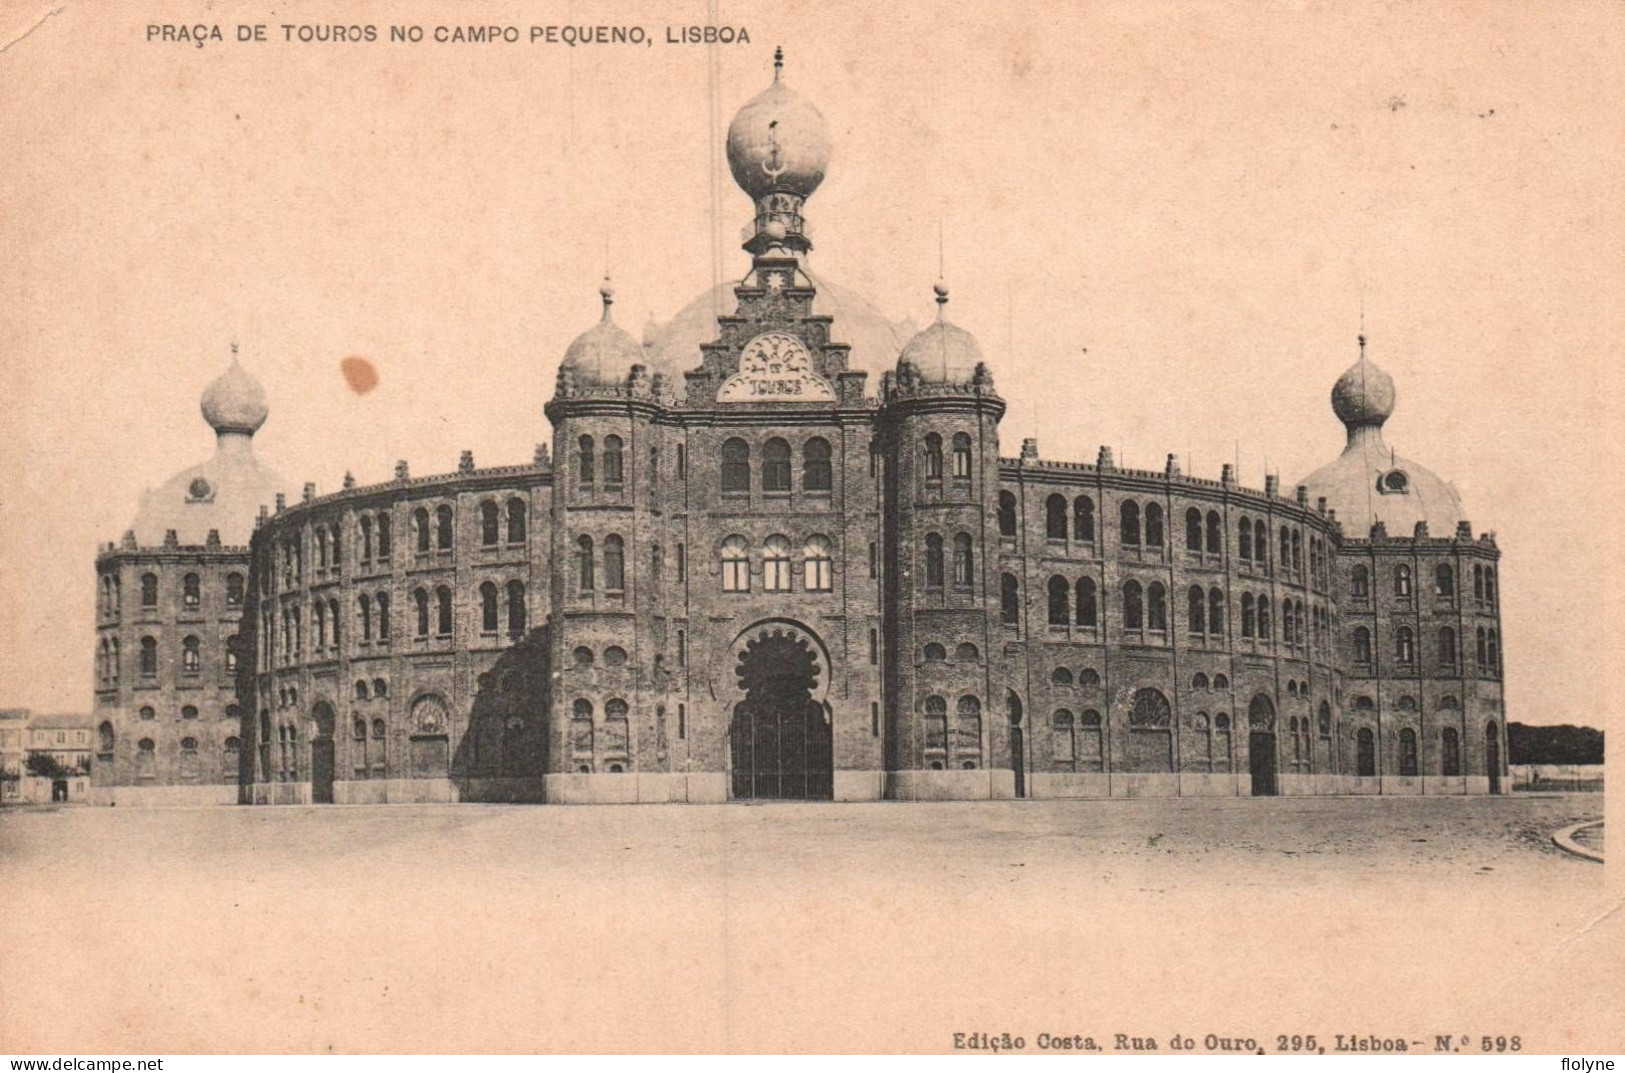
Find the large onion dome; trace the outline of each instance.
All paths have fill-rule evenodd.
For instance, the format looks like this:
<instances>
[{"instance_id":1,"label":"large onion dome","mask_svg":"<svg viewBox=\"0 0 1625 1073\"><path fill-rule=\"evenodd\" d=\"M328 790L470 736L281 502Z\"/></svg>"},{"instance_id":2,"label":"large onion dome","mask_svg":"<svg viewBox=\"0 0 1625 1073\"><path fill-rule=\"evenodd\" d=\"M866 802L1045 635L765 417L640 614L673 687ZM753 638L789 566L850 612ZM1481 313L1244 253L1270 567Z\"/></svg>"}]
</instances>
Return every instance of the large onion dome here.
<instances>
[{"instance_id":1,"label":"large onion dome","mask_svg":"<svg viewBox=\"0 0 1625 1073\"><path fill-rule=\"evenodd\" d=\"M253 436L269 416L264 389L257 379L243 369L237 358L234 345L231 364L227 370L207 386L200 400L200 409L205 420L219 433L237 433Z\"/></svg>"},{"instance_id":2,"label":"large onion dome","mask_svg":"<svg viewBox=\"0 0 1625 1073\"><path fill-rule=\"evenodd\" d=\"M831 144L826 121L817 108L782 82L782 52L776 56L774 83L739 109L728 129L726 151L735 182L755 200L779 191L805 198L815 191L824 179L831 155Z\"/></svg>"}]
</instances>

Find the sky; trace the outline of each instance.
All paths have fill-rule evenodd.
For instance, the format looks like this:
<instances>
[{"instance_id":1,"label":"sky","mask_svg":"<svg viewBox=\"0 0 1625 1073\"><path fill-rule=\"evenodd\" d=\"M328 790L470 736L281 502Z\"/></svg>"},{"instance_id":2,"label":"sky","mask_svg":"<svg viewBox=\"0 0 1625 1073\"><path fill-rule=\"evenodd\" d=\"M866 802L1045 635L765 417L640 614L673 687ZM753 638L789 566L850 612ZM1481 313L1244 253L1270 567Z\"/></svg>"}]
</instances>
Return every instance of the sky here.
<instances>
[{"instance_id":1,"label":"sky","mask_svg":"<svg viewBox=\"0 0 1625 1073\"><path fill-rule=\"evenodd\" d=\"M1159 469L1170 451L1201 477L1236 459L1245 485L1279 472L1284 489L1340 452L1344 434L1327 403L1331 383L1355 359L1362 314L1372 356L1399 384L1389 443L1457 484L1474 527L1500 542L1509 719L1600 724L1595 673L1614 645L1609 572L1620 557L1610 525L1622 287L1616 194L1622 161L1620 35L1604 4L1524 11L1511 5L1215 4L960 5L935 18L910 5L799 3L717 6L716 22L747 29L751 42L714 48L721 122L769 82L773 46L787 48L785 78L829 119L835 156L808 209L815 270L861 292L893 318L928 322L939 259L952 290L951 317L978 337L1010 408L1000 432L1005 455L1034 435L1045 458L1089 461L1108 443L1122 466ZM483 465L523 462L550 435L542 410L566 345L598 317L598 281L611 268L623 326L669 317L711 284L714 235L727 279L747 268L738 237L751 212L712 143L705 46L664 44L665 27L706 22L705 5L611 3L558 7L551 22L644 26L653 46L388 44L388 25L446 26L465 6L290 3L82 8L0 4L0 186L0 391L0 706L89 710L96 547L129 527L141 492L212 452L197 400L236 342L271 402L255 451L297 488L385 480L403 457L417 474L451 471L465 448ZM147 24L268 24L266 43L149 41ZM284 43L280 24L377 26L377 43ZM481 22L527 27L549 21L544 7L481 5ZM358 396L339 369L354 354L374 363L380 385Z\"/></svg>"}]
</instances>

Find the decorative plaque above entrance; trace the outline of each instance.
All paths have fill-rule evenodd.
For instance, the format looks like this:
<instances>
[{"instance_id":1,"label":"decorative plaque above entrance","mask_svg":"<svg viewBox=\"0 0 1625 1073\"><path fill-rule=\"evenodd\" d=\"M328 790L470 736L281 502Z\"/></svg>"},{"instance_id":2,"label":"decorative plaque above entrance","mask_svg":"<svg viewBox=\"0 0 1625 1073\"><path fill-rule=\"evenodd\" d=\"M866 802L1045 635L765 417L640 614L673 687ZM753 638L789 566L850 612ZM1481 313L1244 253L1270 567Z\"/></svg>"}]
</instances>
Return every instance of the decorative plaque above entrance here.
<instances>
[{"instance_id":1,"label":"decorative plaque above entrance","mask_svg":"<svg viewBox=\"0 0 1625 1073\"><path fill-rule=\"evenodd\" d=\"M809 352L799 339L785 332L768 332L759 335L746 344L741 353L739 371L725 381L717 396L717 402L797 401L832 402L836 397L828 382L812 372Z\"/></svg>"}]
</instances>

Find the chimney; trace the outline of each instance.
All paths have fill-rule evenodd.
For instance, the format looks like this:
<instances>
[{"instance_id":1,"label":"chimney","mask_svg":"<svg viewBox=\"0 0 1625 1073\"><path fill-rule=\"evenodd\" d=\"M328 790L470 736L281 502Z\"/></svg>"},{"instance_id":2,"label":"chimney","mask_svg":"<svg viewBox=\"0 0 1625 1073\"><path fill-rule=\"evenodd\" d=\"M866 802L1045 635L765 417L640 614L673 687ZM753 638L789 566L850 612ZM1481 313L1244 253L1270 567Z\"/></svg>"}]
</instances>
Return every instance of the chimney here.
<instances>
[{"instance_id":1,"label":"chimney","mask_svg":"<svg viewBox=\"0 0 1625 1073\"><path fill-rule=\"evenodd\" d=\"M1165 477L1174 478L1181 476L1181 469L1175 454L1169 453L1166 458L1165 471Z\"/></svg>"},{"instance_id":2,"label":"chimney","mask_svg":"<svg viewBox=\"0 0 1625 1073\"><path fill-rule=\"evenodd\" d=\"M1115 468L1114 463L1112 449L1108 446L1102 445L1099 449L1097 457L1097 468L1107 470Z\"/></svg>"},{"instance_id":3,"label":"chimney","mask_svg":"<svg viewBox=\"0 0 1625 1073\"><path fill-rule=\"evenodd\" d=\"M1308 490L1306 485L1297 485L1295 492L1296 503L1301 507L1307 508L1308 504Z\"/></svg>"},{"instance_id":4,"label":"chimney","mask_svg":"<svg viewBox=\"0 0 1625 1073\"><path fill-rule=\"evenodd\" d=\"M211 548L219 548L221 545L221 539L218 529L212 528L208 530L206 538L206 547Z\"/></svg>"},{"instance_id":5,"label":"chimney","mask_svg":"<svg viewBox=\"0 0 1625 1073\"><path fill-rule=\"evenodd\" d=\"M407 461L405 459L397 461L395 468L395 479L398 481L407 481L410 477L410 473Z\"/></svg>"},{"instance_id":6,"label":"chimney","mask_svg":"<svg viewBox=\"0 0 1625 1073\"><path fill-rule=\"evenodd\" d=\"M475 469L474 456L472 450L463 450L460 455L458 466L458 473L470 473Z\"/></svg>"},{"instance_id":7,"label":"chimney","mask_svg":"<svg viewBox=\"0 0 1625 1073\"><path fill-rule=\"evenodd\" d=\"M1463 520L1458 522L1456 529L1456 539L1464 541L1472 541L1472 529L1470 521Z\"/></svg>"},{"instance_id":8,"label":"chimney","mask_svg":"<svg viewBox=\"0 0 1625 1073\"><path fill-rule=\"evenodd\" d=\"M316 497L316 486L315 482L305 482L304 486L302 499L304 503L310 503Z\"/></svg>"},{"instance_id":9,"label":"chimney","mask_svg":"<svg viewBox=\"0 0 1625 1073\"><path fill-rule=\"evenodd\" d=\"M278 492L275 498L275 512L279 514L283 513L286 507L286 493Z\"/></svg>"},{"instance_id":10,"label":"chimney","mask_svg":"<svg viewBox=\"0 0 1625 1073\"><path fill-rule=\"evenodd\" d=\"M1023 440L1021 451L1021 458L1023 462L1033 461L1037 461L1039 457L1038 442L1036 438L1029 437Z\"/></svg>"},{"instance_id":11,"label":"chimney","mask_svg":"<svg viewBox=\"0 0 1625 1073\"><path fill-rule=\"evenodd\" d=\"M1372 525L1370 531L1370 538L1373 543L1382 543L1386 542L1388 536L1385 523L1379 520Z\"/></svg>"},{"instance_id":12,"label":"chimney","mask_svg":"<svg viewBox=\"0 0 1625 1073\"><path fill-rule=\"evenodd\" d=\"M547 467L550 463L550 452L549 445L544 443L540 443L536 445L533 457L533 465L540 467Z\"/></svg>"},{"instance_id":13,"label":"chimney","mask_svg":"<svg viewBox=\"0 0 1625 1073\"><path fill-rule=\"evenodd\" d=\"M133 530L126 530L122 538L122 547L127 550L134 550L139 546Z\"/></svg>"},{"instance_id":14,"label":"chimney","mask_svg":"<svg viewBox=\"0 0 1625 1073\"><path fill-rule=\"evenodd\" d=\"M355 488L356 483L352 471L346 471L343 481L343 488L347 490Z\"/></svg>"},{"instance_id":15,"label":"chimney","mask_svg":"<svg viewBox=\"0 0 1625 1073\"><path fill-rule=\"evenodd\" d=\"M178 547L178 539L177 530L173 529L168 529L165 533L163 544L165 548L173 548Z\"/></svg>"},{"instance_id":16,"label":"chimney","mask_svg":"<svg viewBox=\"0 0 1625 1073\"><path fill-rule=\"evenodd\" d=\"M1234 485L1236 482L1234 468L1233 464L1226 463L1222 465L1221 478L1221 482L1226 485Z\"/></svg>"},{"instance_id":17,"label":"chimney","mask_svg":"<svg viewBox=\"0 0 1625 1073\"><path fill-rule=\"evenodd\" d=\"M1278 475L1266 475L1265 480L1265 495L1270 498L1277 498L1279 493L1279 479Z\"/></svg>"},{"instance_id":18,"label":"chimney","mask_svg":"<svg viewBox=\"0 0 1625 1073\"><path fill-rule=\"evenodd\" d=\"M1413 538L1417 540L1424 540L1428 538L1429 534L1429 529L1428 524L1424 519L1415 523L1413 531Z\"/></svg>"},{"instance_id":19,"label":"chimney","mask_svg":"<svg viewBox=\"0 0 1625 1073\"><path fill-rule=\"evenodd\" d=\"M1317 510L1321 515L1325 515L1328 513L1327 504L1327 497L1322 496L1317 498Z\"/></svg>"}]
</instances>

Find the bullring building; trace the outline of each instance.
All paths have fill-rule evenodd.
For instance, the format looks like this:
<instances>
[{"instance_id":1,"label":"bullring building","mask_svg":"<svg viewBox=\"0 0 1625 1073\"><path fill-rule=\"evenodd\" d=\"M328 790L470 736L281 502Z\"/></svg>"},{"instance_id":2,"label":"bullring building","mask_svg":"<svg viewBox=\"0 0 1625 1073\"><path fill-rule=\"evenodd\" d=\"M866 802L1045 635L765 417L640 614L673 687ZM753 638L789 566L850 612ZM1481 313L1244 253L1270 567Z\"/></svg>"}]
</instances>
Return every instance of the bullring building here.
<instances>
[{"instance_id":1,"label":"bullring building","mask_svg":"<svg viewBox=\"0 0 1625 1073\"><path fill-rule=\"evenodd\" d=\"M547 414L552 435L529 462L414 477L401 462L392 481L288 499L251 450L268 410L261 388L237 362L204 393L203 414L219 434L218 454L147 495L132 530L97 556L95 795L107 802L369 803L470 800L575 803L1503 792L1507 788L1496 541L1473 532L1452 486L1383 442L1395 384L1361 349L1330 395L1349 436L1343 453L1290 490L1241 488L1227 465L1219 479L1119 467L1106 447L1092 463L1043 460L1033 440L1006 454L999 439L1006 404L978 341L949 320L947 288L937 285L935 320L917 332L815 274L803 216L831 157L823 116L778 77L734 117L725 142L732 175L754 203L744 278L635 338L617 324L606 280L600 319L565 348Z\"/></svg>"}]
</instances>

